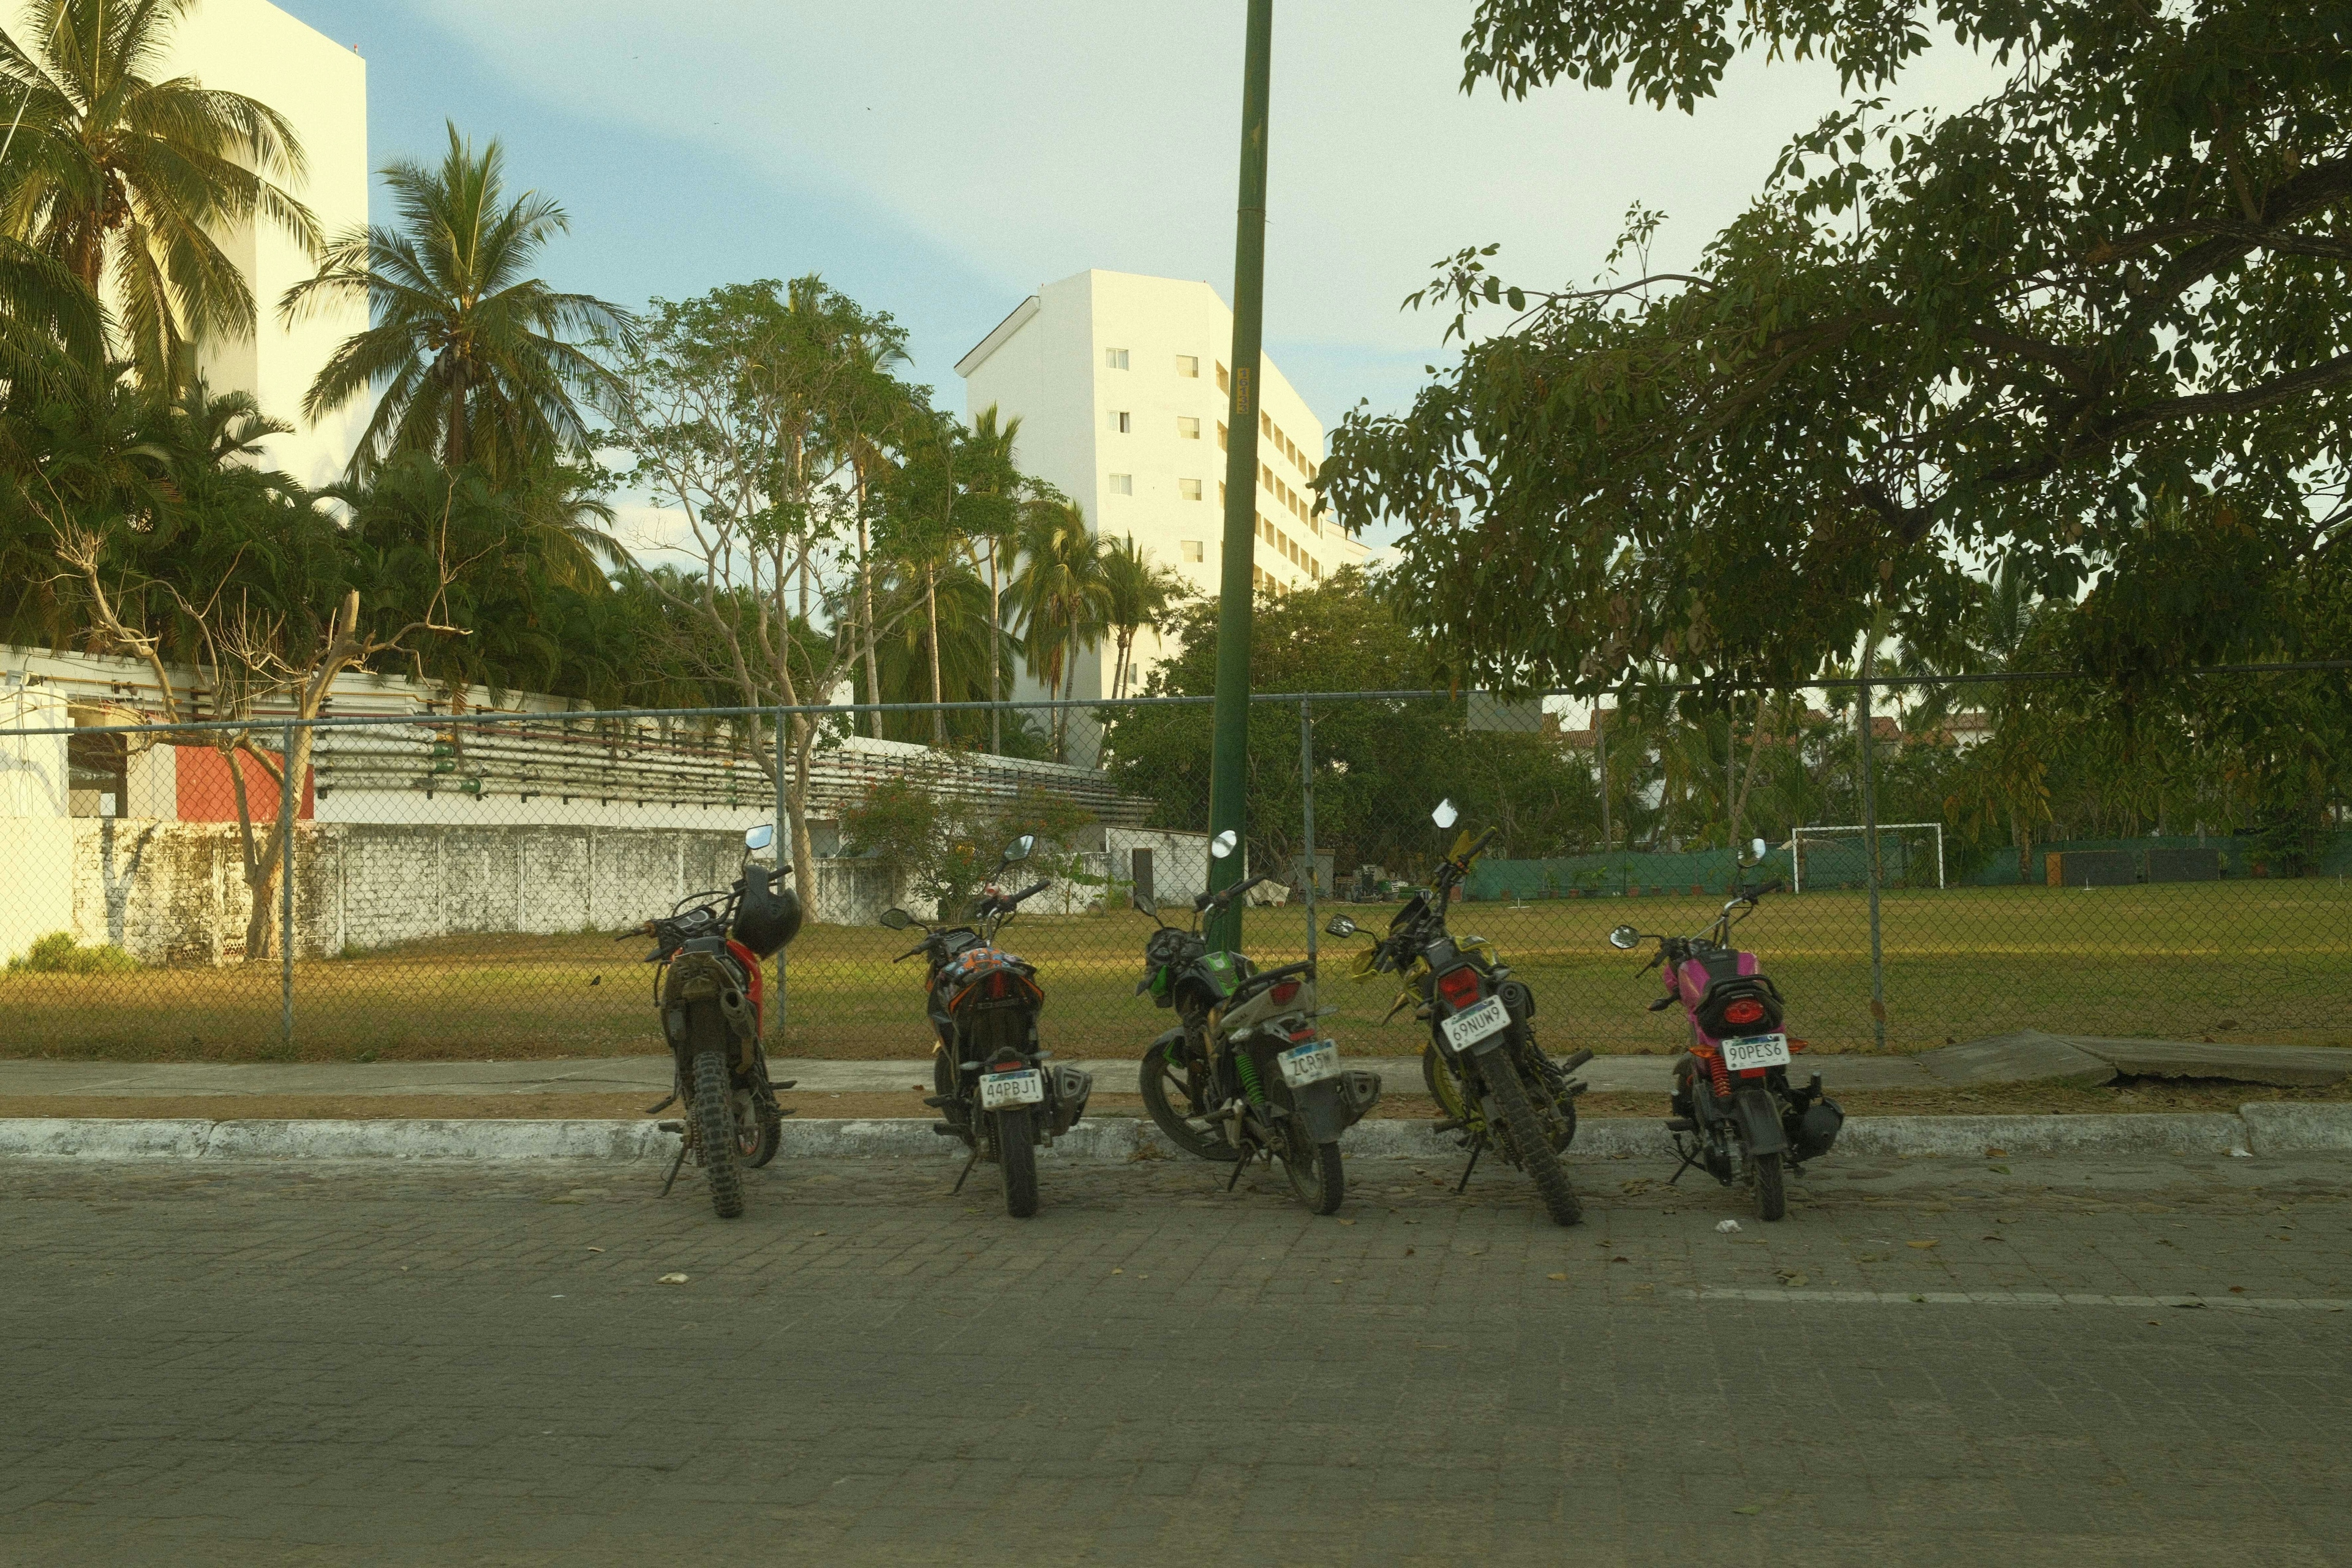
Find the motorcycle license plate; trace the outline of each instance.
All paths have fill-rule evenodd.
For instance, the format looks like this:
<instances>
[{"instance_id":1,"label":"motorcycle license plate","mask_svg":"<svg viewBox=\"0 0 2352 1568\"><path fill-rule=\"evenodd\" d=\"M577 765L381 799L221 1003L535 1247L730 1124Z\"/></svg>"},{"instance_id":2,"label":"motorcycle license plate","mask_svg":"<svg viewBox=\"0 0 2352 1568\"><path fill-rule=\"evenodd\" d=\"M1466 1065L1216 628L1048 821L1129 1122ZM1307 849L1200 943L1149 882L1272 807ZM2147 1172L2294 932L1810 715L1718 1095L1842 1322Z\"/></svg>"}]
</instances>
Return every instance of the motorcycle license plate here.
<instances>
[{"instance_id":1,"label":"motorcycle license plate","mask_svg":"<svg viewBox=\"0 0 2352 1568\"><path fill-rule=\"evenodd\" d=\"M1035 1069L986 1074L979 1081L982 1108L985 1110L1040 1103L1045 1098L1041 1073Z\"/></svg>"},{"instance_id":2,"label":"motorcycle license plate","mask_svg":"<svg viewBox=\"0 0 2352 1568\"><path fill-rule=\"evenodd\" d=\"M1719 1043L1726 1068L1732 1071L1789 1065L1790 1058L1786 1034L1776 1033L1751 1037L1727 1038Z\"/></svg>"},{"instance_id":3,"label":"motorcycle license plate","mask_svg":"<svg viewBox=\"0 0 2352 1568\"><path fill-rule=\"evenodd\" d=\"M1444 1020L1441 1026L1452 1047L1458 1052L1507 1028L1509 1022L1507 1010L1500 997L1490 997Z\"/></svg>"},{"instance_id":4,"label":"motorcycle license plate","mask_svg":"<svg viewBox=\"0 0 2352 1568\"><path fill-rule=\"evenodd\" d=\"M1340 1072L1336 1041L1321 1040L1300 1045L1282 1052L1276 1059L1286 1086L1297 1089L1337 1076Z\"/></svg>"}]
</instances>

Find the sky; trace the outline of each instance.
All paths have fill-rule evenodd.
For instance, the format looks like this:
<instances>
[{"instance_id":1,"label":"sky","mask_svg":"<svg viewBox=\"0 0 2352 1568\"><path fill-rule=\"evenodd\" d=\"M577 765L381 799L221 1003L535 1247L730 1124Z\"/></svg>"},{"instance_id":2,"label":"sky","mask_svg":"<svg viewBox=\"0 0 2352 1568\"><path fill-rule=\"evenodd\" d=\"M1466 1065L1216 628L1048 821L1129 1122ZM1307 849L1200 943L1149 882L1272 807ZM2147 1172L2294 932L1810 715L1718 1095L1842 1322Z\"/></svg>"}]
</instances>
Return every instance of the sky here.
<instances>
[{"instance_id":1,"label":"sky","mask_svg":"<svg viewBox=\"0 0 2352 1568\"><path fill-rule=\"evenodd\" d=\"M1231 300L1244 0L1027 0L1016 6L953 0L700 0L656 7L622 0L277 0L280 5L368 60L371 160L437 157L446 122L507 145L512 179L558 197L572 225L544 267L551 282L633 306L750 279L814 273L909 328L917 372L943 407L964 409L955 362L1038 285L1091 267L1207 280ZM1462 94L1459 42L1473 0L1277 0L1274 35L1265 331L1266 350L1328 427L1361 399L1377 410L1403 408L1441 354L1442 313L1398 310L1436 261L1465 246L1497 241L1510 279L1556 286L1593 278L1634 200L1669 215L1653 261L1683 264L1760 188L1783 142L1838 102L1834 72L1820 63L1742 61L1694 117L1570 83L1508 103L1487 87ZM1983 63L1948 44L1902 83L1901 100L1958 104L1992 79Z\"/></svg>"}]
</instances>

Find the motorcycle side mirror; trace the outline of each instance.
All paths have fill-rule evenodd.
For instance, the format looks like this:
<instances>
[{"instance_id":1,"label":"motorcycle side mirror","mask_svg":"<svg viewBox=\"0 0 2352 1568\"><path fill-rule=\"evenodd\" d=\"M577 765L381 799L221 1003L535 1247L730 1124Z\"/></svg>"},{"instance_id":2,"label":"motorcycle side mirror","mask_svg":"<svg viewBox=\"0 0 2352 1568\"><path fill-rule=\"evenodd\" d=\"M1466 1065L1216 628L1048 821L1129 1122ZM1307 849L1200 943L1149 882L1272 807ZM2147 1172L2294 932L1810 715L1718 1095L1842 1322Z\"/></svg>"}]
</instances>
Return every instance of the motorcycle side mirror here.
<instances>
[{"instance_id":1,"label":"motorcycle side mirror","mask_svg":"<svg viewBox=\"0 0 2352 1568\"><path fill-rule=\"evenodd\" d=\"M744 845L747 850L755 852L768 848L774 841L774 829L772 824L761 824L747 830L743 837Z\"/></svg>"},{"instance_id":2,"label":"motorcycle side mirror","mask_svg":"<svg viewBox=\"0 0 2352 1568\"><path fill-rule=\"evenodd\" d=\"M1130 893L1130 905L1139 911L1156 916L1157 911L1153 902L1147 900L1141 892L1138 890Z\"/></svg>"},{"instance_id":3,"label":"motorcycle side mirror","mask_svg":"<svg viewBox=\"0 0 2352 1568\"><path fill-rule=\"evenodd\" d=\"M1349 937L1358 933L1360 928L1347 916L1333 916L1325 928L1326 934L1338 938Z\"/></svg>"},{"instance_id":4,"label":"motorcycle side mirror","mask_svg":"<svg viewBox=\"0 0 2352 1568\"><path fill-rule=\"evenodd\" d=\"M1620 924L1608 934L1609 943L1614 948L1621 950L1631 950L1638 944L1640 935L1633 926Z\"/></svg>"},{"instance_id":5,"label":"motorcycle side mirror","mask_svg":"<svg viewBox=\"0 0 2352 1568\"><path fill-rule=\"evenodd\" d=\"M1234 830L1228 829L1217 834L1211 843L1209 852L1213 858L1221 859L1230 857L1237 847L1238 842L1237 836Z\"/></svg>"},{"instance_id":6,"label":"motorcycle side mirror","mask_svg":"<svg viewBox=\"0 0 2352 1568\"><path fill-rule=\"evenodd\" d=\"M1034 838L1033 835L1024 835L1012 841L1003 851L1003 864L1010 865L1025 860L1034 849Z\"/></svg>"},{"instance_id":7,"label":"motorcycle side mirror","mask_svg":"<svg viewBox=\"0 0 2352 1568\"><path fill-rule=\"evenodd\" d=\"M879 923L887 928L902 931L909 928L915 923L911 916L902 909L894 907L884 910L878 918Z\"/></svg>"},{"instance_id":8,"label":"motorcycle side mirror","mask_svg":"<svg viewBox=\"0 0 2352 1568\"><path fill-rule=\"evenodd\" d=\"M1454 826L1459 817L1459 813L1448 797L1443 800L1432 813L1432 820L1441 829Z\"/></svg>"}]
</instances>

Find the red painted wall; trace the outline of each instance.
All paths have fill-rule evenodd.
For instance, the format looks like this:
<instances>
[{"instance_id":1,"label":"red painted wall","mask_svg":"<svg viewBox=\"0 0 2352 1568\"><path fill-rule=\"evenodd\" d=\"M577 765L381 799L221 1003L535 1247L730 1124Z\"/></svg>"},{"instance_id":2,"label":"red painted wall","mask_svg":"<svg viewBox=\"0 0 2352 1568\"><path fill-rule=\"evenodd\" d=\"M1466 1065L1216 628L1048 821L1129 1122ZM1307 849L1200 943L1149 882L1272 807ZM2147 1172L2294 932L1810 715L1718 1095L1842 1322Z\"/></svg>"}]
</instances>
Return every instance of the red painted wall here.
<instances>
[{"instance_id":1,"label":"red painted wall","mask_svg":"<svg viewBox=\"0 0 2352 1568\"><path fill-rule=\"evenodd\" d=\"M181 821L236 821L236 810L233 781L222 753L211 747L176 746L175 758L177 816ZM277 784L253 758L236 752L236 760L244 771L248 809L256 822L274 821L278 816L278 792ZM306 769L298 811L299 819L310 820L314 816L313 779Z\"/></svg>"}]
</instances>

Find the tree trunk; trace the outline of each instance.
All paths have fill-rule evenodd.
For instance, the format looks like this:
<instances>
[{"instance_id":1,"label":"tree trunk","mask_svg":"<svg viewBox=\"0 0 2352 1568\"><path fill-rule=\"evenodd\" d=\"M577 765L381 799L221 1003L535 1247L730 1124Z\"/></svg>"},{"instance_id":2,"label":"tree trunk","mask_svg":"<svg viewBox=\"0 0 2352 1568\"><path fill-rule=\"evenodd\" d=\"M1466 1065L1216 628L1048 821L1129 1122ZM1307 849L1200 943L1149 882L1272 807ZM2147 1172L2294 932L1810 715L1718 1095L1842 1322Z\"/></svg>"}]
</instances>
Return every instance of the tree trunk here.
<instances>
[{"instance_id":1,"label":"tree trunk","mask_svg":"<svg viewBox=\"0 0 2352 1568\"><path fill-rule=\"evenodd\" d=\"M861 479L858 510L858 567L862 641L867 700L877 704L882 700L878 684L878 669L871 570L868 557L869 535L864 503L863 482ZM882 735L882 715L877 712L868 715L867 732L877 739Z\"/></svg>"},{"instance_id":2,"label":"tree trunk","mask_svg":"<svg viewBox=\"0 0 2352 1568\"><path fill-rule=\"evenodd\" d=\"M1610 849L1613 841L1612 816L1612 794L1606 747L1605 722L1606 710L1596 697L1593 709L1593 721L1596 744L1597 772L1600 788L1603 853Z\"/></svg>"},{"instance_id":3,"label":"tree trunk","mask_svg":"<svg viewBox=\"0 0 2352 1568\"><path fill-rule=\"evenodd\" d=\"M821 919L813 843L807 818L807 803L810 780L810 756L816 732L815 726L805 716L795 714L790 719L793 742L792 773L783 790L790 848L797 893L801 900L805 919L812 921Z\"/></svg>"},{"instance_id":4,"label":"tree trunk","mask_svg":"<svg viewBox=\"0 0 2352 1568\"><path fill-rule=\"evenodd\" d=\"M939 622L936 601L936 568L926 566L926 604L929 625L929 647L931 685L933 744L940 749L945 749L948 742L944 711L937 705L944 701L941 670Z\"/></svg>"},{"instance_id":5,"label":"tree trunk","mask_svg":"<svg viewBox=\"0 0 2352 1568\"><path fill-rule=\"evenodd\" d=\"M445 446L445 465L452 469L464 466L469 455L469 432L467 426L467 381L464 365L461 362L452 367L452 386L449 422Z\"/></svg>"}]
</instances>

